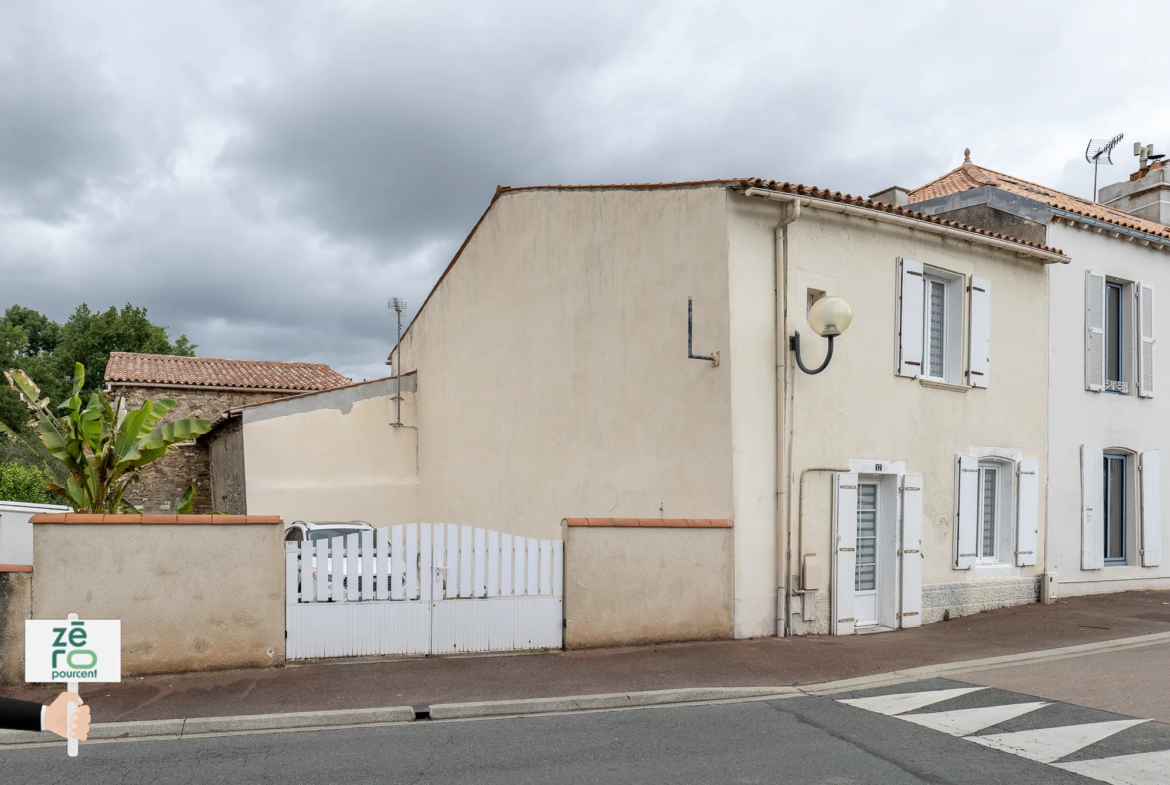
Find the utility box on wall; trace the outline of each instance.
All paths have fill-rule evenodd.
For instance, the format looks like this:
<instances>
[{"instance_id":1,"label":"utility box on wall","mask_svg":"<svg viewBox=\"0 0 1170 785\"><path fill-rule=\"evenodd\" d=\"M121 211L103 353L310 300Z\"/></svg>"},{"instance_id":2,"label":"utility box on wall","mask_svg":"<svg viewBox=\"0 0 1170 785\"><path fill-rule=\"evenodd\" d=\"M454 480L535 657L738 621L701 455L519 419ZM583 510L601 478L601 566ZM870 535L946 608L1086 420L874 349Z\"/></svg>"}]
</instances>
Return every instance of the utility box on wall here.
<instances>
[{"instance_id":1,"label":"utility box on wall","mask_svg":"<svg viewBox=\"0 0 1170 785\"><path fill-rule=\"evenodd\" d=\"M1059 592L1058 590L1059 584L1056 572L1045 572L1042 577L1041 590L1041 599L1044 604L1054 604L1057 600Z\"/></svg>"}]
</instances>

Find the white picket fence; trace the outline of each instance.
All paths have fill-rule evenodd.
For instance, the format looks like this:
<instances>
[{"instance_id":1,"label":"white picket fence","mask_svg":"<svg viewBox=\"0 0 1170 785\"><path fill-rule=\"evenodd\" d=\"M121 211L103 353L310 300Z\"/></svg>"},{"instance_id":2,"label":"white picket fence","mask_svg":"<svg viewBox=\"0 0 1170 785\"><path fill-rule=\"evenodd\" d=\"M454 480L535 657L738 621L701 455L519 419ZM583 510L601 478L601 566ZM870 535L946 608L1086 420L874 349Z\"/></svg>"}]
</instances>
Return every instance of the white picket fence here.
<instances>
[{"instance_id":1,"label":"white picket fence","mask_svg":"<svg viewBox=\"0 0 1170 785\"><path fill-rule=\"evenodd\" d=\"M526 538L468 526L423 523L400 525L313 542L286 543L286 658L293 659L370 655L500 651L554 648L562 646L563 541Z\"/></svg>"}]
</instances>

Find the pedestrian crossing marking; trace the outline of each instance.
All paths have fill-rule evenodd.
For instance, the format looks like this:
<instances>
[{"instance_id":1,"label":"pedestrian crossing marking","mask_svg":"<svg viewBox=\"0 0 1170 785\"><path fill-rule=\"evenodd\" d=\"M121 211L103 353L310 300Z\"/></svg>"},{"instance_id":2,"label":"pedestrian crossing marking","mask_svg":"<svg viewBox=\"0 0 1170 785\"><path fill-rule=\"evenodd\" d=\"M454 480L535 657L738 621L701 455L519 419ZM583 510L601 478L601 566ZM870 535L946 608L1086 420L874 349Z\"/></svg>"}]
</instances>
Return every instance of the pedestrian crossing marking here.
<instances>
[{"instance_id":1,"label":"pedestrian crossing marking","mask_svg":"<svg viewBox=\"0 0 1170 785\"><path fill-rule=\"evenodd\" d=\"M890 716L901 714L984 689L986 687L970 687L875 696L853 699L843 699L838 702L873 712Z\"/></svg>"},{"instance_id":2,"label":"pedestrian crossing marking","mask_svg":"<svg viewBox=\"0 0 1170 785\"><path fill-rule=\"evenodd\" d=\"M1085 760L1051 764L1056 767L1113 785L1165 785L1170 771L1170 749L1162 751L1132 754L1100 759Z\"/></svg>"},{"instance_id":3,"label":"pedestrian crossing marking","mask_svg":"<svg viewBox=\"0 0 1170 785\"><path fill-rule=\"evenodd\" d=\"M1170 780L1170 750L1113 756L1105 758L1062 762L1057 761L1127 729L1151 721L1146 719L1127 719L977 736L972 734L1053 704L1039 701L914 714L907 713L986 688L972 687L889 694L862 698L838 699L837 702L910 722L1003 752L1019 756L1113 785L1166 785Z\"/></svg>"},{"instance_id":4,"label":"pedestrian crossing marking","mask_svg":"<svg viewBox=\"0 0 1170 785\"><path fill-rule=\"evenodd\" d=\"M1052 763L1128 728L1149 721L1140 719L1132 719L1047 728L977 737L969 737L970 741L1044 763Z\"/></svg>"},{"instance_id":5,"label":"pedestrian crossing marking","mask_svg":"<svg viewBox=\"0 0 1170 785\"><path fill-rule=\"evenodd\" d=\"M898 718L955 736L968 736L990 727L1050 705L1048 702L1030 702L1026 703L1009 704L913 715L902 715Z\"/></svg>"}]
</instances>

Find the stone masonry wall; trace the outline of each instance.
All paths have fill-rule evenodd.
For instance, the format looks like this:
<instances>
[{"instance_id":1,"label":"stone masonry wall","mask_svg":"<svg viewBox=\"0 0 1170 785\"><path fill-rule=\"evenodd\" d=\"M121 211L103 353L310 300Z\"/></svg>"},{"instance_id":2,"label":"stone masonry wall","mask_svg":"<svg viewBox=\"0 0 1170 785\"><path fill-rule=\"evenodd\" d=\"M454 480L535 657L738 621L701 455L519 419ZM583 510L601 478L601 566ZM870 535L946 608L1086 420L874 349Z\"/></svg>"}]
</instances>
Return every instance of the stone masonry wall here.
<instances>
[{"instance_id":1,"label":"stone masonry wall","mask_svg":"<svg viewBox=\"0 0 1170 785\"><path fill-rule=\"evenodd\" d=\"M32 573L22 572L0 572L0 685L22 683L24 674L24 622L32 617L31 606L31 592Z\"/></svg>"},{"instance_id":2,"label":"stone masonry wall","mask_svg":"<svg viewBox=\"0 0 1170 785\"><path fill-rule=\"evenodd\" d=\"M209 453L211 492L216 510L232 514L247 514L243 443L243 423L241 417L236 417L219 426L212 434L201 439Z\"/></svg>"},{"instance_id":3,"label":"stone masonry wall","mask_svg":"<svg viewBox=\"0 0 1170 785\"><path fill-rule=\"evenodd\" d=\"M196 492L193 513L227 512L215 507L212 497L210 463L207 445L200 440L194 443L177 445L162 458L144 468L140 474L140 482L127 490L126 500L148 513L169 513L174 511L174 504L187 487L194 485ZM270 390L238 391L186 389L128 385L122 388L124 409L135 409L145 400L155 401L167 397L176 397L177 406L164 418L164 422L189 417L194 417L217 421L226 409L295 395L300 393ZM111 402L116 406L119 388L111 392Z\"/></svg>"}]
</instances>

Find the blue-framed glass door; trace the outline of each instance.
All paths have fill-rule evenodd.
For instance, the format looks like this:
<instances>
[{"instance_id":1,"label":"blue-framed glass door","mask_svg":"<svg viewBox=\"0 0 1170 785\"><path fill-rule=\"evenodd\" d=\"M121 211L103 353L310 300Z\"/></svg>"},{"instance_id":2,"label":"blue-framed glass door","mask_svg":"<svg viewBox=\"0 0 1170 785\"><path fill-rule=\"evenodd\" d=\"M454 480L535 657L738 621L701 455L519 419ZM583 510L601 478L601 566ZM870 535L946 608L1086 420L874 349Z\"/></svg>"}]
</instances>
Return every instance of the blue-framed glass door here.
<instances>
[{"instance_id":1,"label":"blue-framed glass door","mask_svg":"<svg viewBox=\"0 0 1170 785\"><path fill-rule=\"evenodd\" d=\"M1126 456L1122 454L1104 454L1104 561L1108 564L1120 564L1126 562L1126 539L1125 535L1126 509Z\"/></svg>"}]
</instances>

